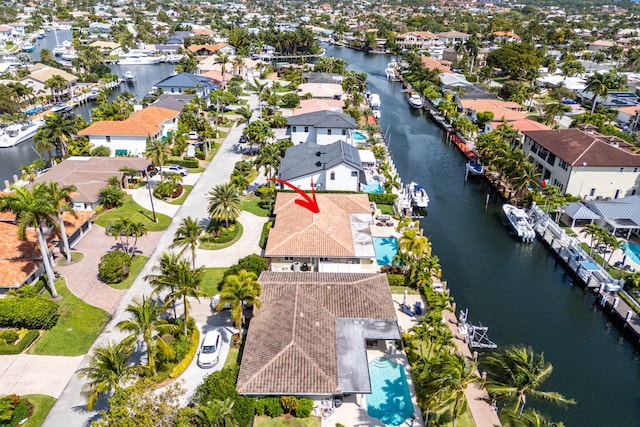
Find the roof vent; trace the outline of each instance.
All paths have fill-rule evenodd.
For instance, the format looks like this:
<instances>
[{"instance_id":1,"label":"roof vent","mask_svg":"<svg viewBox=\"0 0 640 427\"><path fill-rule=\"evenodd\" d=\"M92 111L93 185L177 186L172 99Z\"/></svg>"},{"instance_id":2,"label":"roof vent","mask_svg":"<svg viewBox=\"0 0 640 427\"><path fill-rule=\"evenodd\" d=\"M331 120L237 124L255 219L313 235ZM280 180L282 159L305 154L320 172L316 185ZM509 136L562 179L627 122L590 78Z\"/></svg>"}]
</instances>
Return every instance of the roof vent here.
<instances>
[{"instance_id":1,"label":"roof vent","mask_svg":"<svg viewBox=\"0 0 640 427\"><path fill-rule=\"evenodd\" d=\"M322 154L322 152L318 151L314 154L318 157L320 157Z\"/></svg>"},{"instance_id":2,"label":"roof vent","mask_svg":"<svg viewBox=\"0 0 640 427\"><path fill-rule=\"evenodd\" d=\"M319 161L315 163L315 166L318 167L322 166L322 163Z\"/></svg>"}]
</instances>

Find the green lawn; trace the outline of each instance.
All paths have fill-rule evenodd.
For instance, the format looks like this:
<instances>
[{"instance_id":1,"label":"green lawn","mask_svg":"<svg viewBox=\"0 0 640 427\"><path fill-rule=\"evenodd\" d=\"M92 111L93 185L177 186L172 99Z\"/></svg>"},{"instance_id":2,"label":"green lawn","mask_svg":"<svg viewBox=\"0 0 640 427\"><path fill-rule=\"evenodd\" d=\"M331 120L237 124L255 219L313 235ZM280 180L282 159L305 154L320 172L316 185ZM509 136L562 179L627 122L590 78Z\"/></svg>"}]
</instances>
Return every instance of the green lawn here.
<instances>
[{"instance_id":1,"label":"green lawn","mask_svg":"<svg viewBox=\"0 0 640 427\"><path fill-rule=\"evenodd\" d=\"M230 347L223 369L228 367L231 366L239 365L239 359L240 353L239 348L235 347Z\"/></svg>"},{"instance_id":2,"label":"green lawn","mask_svg":"<svg viewBox=\"0 0 640 427\"><path fill-rule=\"evenodd\" d=\"M391 293L394 294L403 294L406 289L408 294L416 295L420 294L419 290L408 287L402 286L390 286Z\"/></svg>"},{"instance_id":3,"label":"green lawn","mask_svg":"<svg viewBox=\"0 0 640 427\"><path fill-rule=\"evenodd\" d=\"M207 250L217 250L226 248L231 246L237 242L242 236L243 232L243 228L240 222L237 221L236 224L237 229L237 233L234 239L228 242L222 243L206 242L200 243L200 249Z\"/></svg>"},{"instance_id":4,"label":"green lawn","mask_svg":"<svg viewBox=\"0 0 640 427\"><path fill-rule=\"evenodd\" d=\"M75 263L80 261L84 258L84 254L81 252L76 251L72 251L71 253L71 257L72 259L71 263ZM57 265L62 266L68 265L67 261L65 257L62 257L57 263Z\"/></svg>"},{"instance_id":5,"label":"green lawn","mask_svg":"<svg viewBox=\"0 0 640 427\"><path fill-rule=\"evenodd\" d=\"M70 292L63 277L55 282L59 295L63 297L58 311L60 317L56 325L42 336L29 351L30 354L49 355L75 356L87 353L109 318L108 314L102 310L85 303Z\"/></svg>"},{"instance_id":6,"label":"green lawn","mask_svg":"<svg viewBox=\"0 0 640 427\"><path fill-rule=\"evenodd\" d=\"M321 424L319 418L313 416L306 418L298 418L287 416L288 417L283 416L275 418L271 418L267 416L255 416L253 427L289 427L287 426L296 427L319 427Z\"/></svg>"},{"instance_id":7,"label":"green lawn","mask_svg":"<svg viewBox=\"0 0 640 427\"><path fill-rule=\"evenodd\" d=\"M124 218L128 218L135 222L139 222L143 223L148 231L164 231L170 225L171 218L160 213L156 213L158 220L157 224L153 220L153 213L149 210L145 209L133 201L132 195L126 195L122 206L118 208L108 210L99 215L95 223L103 227L113 224L118 220Z\"/></svg>"},{"instance_id":8,"label":"green lawn","mask_svg":"<svg viewBox=\"0 0 640 427\"><path fill-rule=\"evenodd\" d=\"M241 202L241 209L249 212L255 215L262 217L269 217L269 211L259 206L260 198L251 193L241 197L242 201Z\"/></svg>"},{"instance_id":9,"label":"green lawn","mask_svg":"<svg viewBox=\"0 0 640 427\"><path fill-rule=\"evenodd\" d=\"M108 285L114 288L123 290L125 289L129 289L145 265L149 257L139 255L134 257L132 261L129 275L126 279L121 282Z\"/></svg>"},{"instance_id":10,"label":"green lawn","mask_svg":"<svg viewBox=\"0 0 640 427\"><path fill-rule=\"evenodd\" d=\"M203 279L201 288L200 289L208 295L213 296L219 293L217 286L220 282L227 268L205 268L205 271Z\"/></svg>"},{"instance_id":11,"label":"green lawn","mask_svg":"<svg viewBox=\"0 0 640 427\"><path fill-rule=\"evenodd\" d=\"M377 205L381 212L381 214L391 215L395 215L395 213L392 205Z\"/></svg>"},{"instance_id":12,"label":"green lawn","mask_svg":"<svg viewBox=\"0 0 640 427\"><path fill-rule=\"evenodd\" d=\"M193 187L192 185L183 185L183 191L182 195L178 198L172 201L167 202L167 203L175 205L182 205L190 193L192 191Z\"/></svg>"},{"instance_id":13,"label":"green lawn","mask_svg":"<svg viewBox=\"0 0 640 427\"><path fill-rule=\"evenodd\" d=\"M210 162L215 156L219 150L222 144L213 142L211 144L211 148L207 151L206 161Z\"/></svg>"},{"instance_id":14,"label":"green lawn","mask_svg":"<svg viewBox=\"0 0 640 427\"><path fill-rule=\"evenodd\" d=\"M41 426L44 420L54 404L56 399L52 397L47 395L35 394L29 394L21 396L25 398L33 405L34 410L32 416L28 418L27 422L22 426L27 427L37 427Z\"/></svg>"}]
</instances>

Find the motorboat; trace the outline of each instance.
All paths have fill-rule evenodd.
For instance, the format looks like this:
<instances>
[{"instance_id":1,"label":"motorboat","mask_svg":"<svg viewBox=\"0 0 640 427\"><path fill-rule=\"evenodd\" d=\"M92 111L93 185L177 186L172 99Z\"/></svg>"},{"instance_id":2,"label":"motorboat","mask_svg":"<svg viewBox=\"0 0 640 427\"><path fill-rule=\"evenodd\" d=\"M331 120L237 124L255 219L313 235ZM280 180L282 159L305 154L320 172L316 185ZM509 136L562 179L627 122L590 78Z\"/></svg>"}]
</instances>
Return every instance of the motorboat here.
<instances>
[{"instance_id":1,"label":"motorboat","mask_svg":"<svg viewBox=\"0 0 640 427\"><path fill-rule=\"evenodd\" d=\"M135 51L133 50L120 57L117 64L124 65L151 65L160 63L164 58L161 56L150 56L145 53L140 51Z\"/></svg>"},{"instance_id":2,"label":"motorboat","mask_svg":"<svg viewBox=\"0 0 640 427\"><path fill-rule=\"evenodd\" d=\"M410 95L409 103L410 105L415 108L422 108L423 104L423 102L422 98L419 94L415 93L414 93Z\"/></svg>"},{"instance_id":3,"label":"motorboat","mask_svg":"<svg viewBox=\"0 0 640 427\"><path fill-rule=\"evenodd\" d=\"M23 44L21 50L24 52L32 53L35 49L35 45L34 44L30 42L27 42Z\"/></svg>"},{"instance_id":4,"label":"motorboat","mask_svg":"<svg viewBox=\"0 0 640 427\"><path fill-rule=\"evenodd\" d=\"M474 160L471 160L466 163L466 169L470 175L482 175L484 171L484 166L480 163Z\"/></svg>"},{"instance_id":5,"label":"motorboat","mask_svg":"<svg viewBox=\"0 0 640 427\"><path fill-rule=\"evenodd\" d=\"M37 38L39 39L43 39L45 35L45 31L44 29L40 29L37 34Z\"/></svg>"},{"instance_id":6,"label":"motorboat","mask_svg":"<svg viewBox=\"0 0 640 427\"><path fill-rule=\"evenodd\" d=\"M385 69L385 75L388 80L397 80L396 69L398 65L397 61L393 60L392 61L388 63Z\"/></svg>"},{"instance_id":7,"label":"motorboat","mask_svg":"<svg viewBox=\"0 0 640 427\"><path fill-rule=\"evenodd\" d=\"M429 203L429 197L426 191L423 186L412 181L409 185L409 191L411 198L413 206L420 208L427 208Z\"/></svg>"},{"instance_id":8,"label":"motorboat","mask_svg":"<svg viewBox=\"0 0 640 427\"><path fill-rule=\"evenodd\" d=\"M64 114L69 112L73 110L73 107L69 105L63 103L51 108L50 112L56 114Z\"/></svg>"},{"instance_id":9,"label":"motorboat","mask_svg":"<svg viewBox=\"0 0 640 427\"><path fill-rule=\"evenodd\" d=\"M535 238L535 232L528 220L528 217L524 209L518 208L510 204L504 204L502 207L506 217L518 238L523 242L533 242Z\"/></svg>"},{"instance_id":10,"label":"motorboat","mask_svg":"<svg viewBox=\"0 0 640 427\"><path fill-rule=\"evenodd\" d=\"M40 128L44 125L44 121L34 121L36 122L20 123L16 123L9 125L3 129L0 130L0 148L6 148L15 146L33 137Z\"/></svg>"},{"instance_id":11,"label":"motorboat","mask_svg":"<svg viewBox=\"0 0 640 427\"><path fill-rule=\"evenodd\" d=\"M164 62L169 63L178 63L183 59L184 55L180 54L166 54L163 59Z\"/></svg>"},{"instance_id":12,"label":"motorboat","mask_svg":"<svg viewBox=\"0 0 640 427\"><path fill-rule=\"evenodd\" d=\"M132 82L136 80L136 75L131 71L129 70L124 73L124 80L128 82Z\"/></svg>"},{"instance_id":13,"label":"motorboat","mask_svg":"<svg viewBox=\"0 0 640 427\"><path fill-rule=\"evenodd\" d=\"M78 55L73 47L68 48L70 49L65 50L65 52L61 54L61 59L67 61L71 61L75 59L77 59Z\"/></svg>"}]
</instances>

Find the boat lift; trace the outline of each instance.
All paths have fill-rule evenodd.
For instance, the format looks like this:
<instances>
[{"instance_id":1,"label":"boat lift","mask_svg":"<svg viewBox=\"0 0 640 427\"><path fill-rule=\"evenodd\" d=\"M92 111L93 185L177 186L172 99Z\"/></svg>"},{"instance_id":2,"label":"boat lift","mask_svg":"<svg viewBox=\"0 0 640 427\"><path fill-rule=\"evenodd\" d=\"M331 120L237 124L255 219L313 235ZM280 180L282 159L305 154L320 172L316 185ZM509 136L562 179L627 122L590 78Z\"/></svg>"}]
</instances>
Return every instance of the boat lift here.
<instances>
[{"instance_id":1,"label":"boat lift","mask_svg":"<svg viewBox=\"0 0 640 427\"><path fill-rule=\"evenodd\" d=\"M497 344L492 341L488 338L488 327L480 325L478 326L472 324L468 322L468 309L462 311L461 309L459 318L461 324L460 331L465 334L464 339L467 344L473 349L479 348L480 349L493 349L497 348Z\"/></svg>"}]
</instances>

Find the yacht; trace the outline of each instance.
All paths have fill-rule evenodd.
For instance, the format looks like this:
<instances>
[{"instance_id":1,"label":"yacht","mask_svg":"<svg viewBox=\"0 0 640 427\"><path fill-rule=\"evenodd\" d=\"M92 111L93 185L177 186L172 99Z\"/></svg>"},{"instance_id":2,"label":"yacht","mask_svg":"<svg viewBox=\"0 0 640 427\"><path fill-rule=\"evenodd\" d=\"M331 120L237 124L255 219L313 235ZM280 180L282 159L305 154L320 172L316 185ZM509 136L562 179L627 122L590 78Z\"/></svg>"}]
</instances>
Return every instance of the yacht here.
<instances>
[{"instance_id":1,"label":"yacht","mask_svg":"<svg viewBox=\"0 0 640 427\"><path fill-rule=\"evenodd\" d=\"M529 223L527 214L524 210L510 204L504 204L502 208L509 222L517 237L523 242L533 242L535 238L535 232L533 228Z\"/></svg>"},{"instance_id":2,"label":"yacht","mask_svg":"<svg viewBox=\"0 0 640 427\"><path fill-rule=\"evenodd\" d=\"M75 59L77 59L78 55L73 47L71 47L61 54L61 59L67 61L71 61Z\"/></svg>"},{"instance_id":3,"label":"yacht","mask_svg":"<svg viewBox=\"0 0 640 427\"><path fill-rule=\"evenodd\" d=\"M412 181L409 185L409 193L411 197L414 206L420 208L427 208L429 203L429 198L427 193L423 186L418 184Z\"/></svg>"},{"instance_id":4,"label":"yacht","mask_svg":"<svg viewBox=\"0 0 640 427\"><path fill-rule=\"evenodd\" d=\"M30 42L25 42L27 43L24 43L21 49L23 52L27 52L29 53L34 51L35 50L35 46L34 44Z\"/></svg>"},{"instance_id":5,"label":"yacht","mask_svg":"<svg viewBox=\"0 0 640 427\"><path fill-rule=\"evenodd\" d=\"M133 50L120 57L117 64L124 65L150 65L157 64L161 62L163 58L162 56L150 56L145 53L140 51L135 51Z\"/></svg>"},{"instance_id":6,"label":"yacht","mask_svg":"<svg viewBox=\"0 0 640 427\"><path fill-rule=\"evenodd\" d=\"M44 121L35 121L37 122L20 123L16 123L9 125L3 129L0 130L0 148L6 148L15 146L33 137L40 128L44 125Z\"/></svg>"},{"instance_id":7,"label":"yacht","mask_svg":"<svg viewBox=\"0 0 640 427\"><path fill-rule=\"evenodd\" d=\"M419 94L415 93L412 93L410 97L409 102L412 107L417 108L422 108L423 104L423 102L422 98Z\"/></svg>"}]
</instances>

